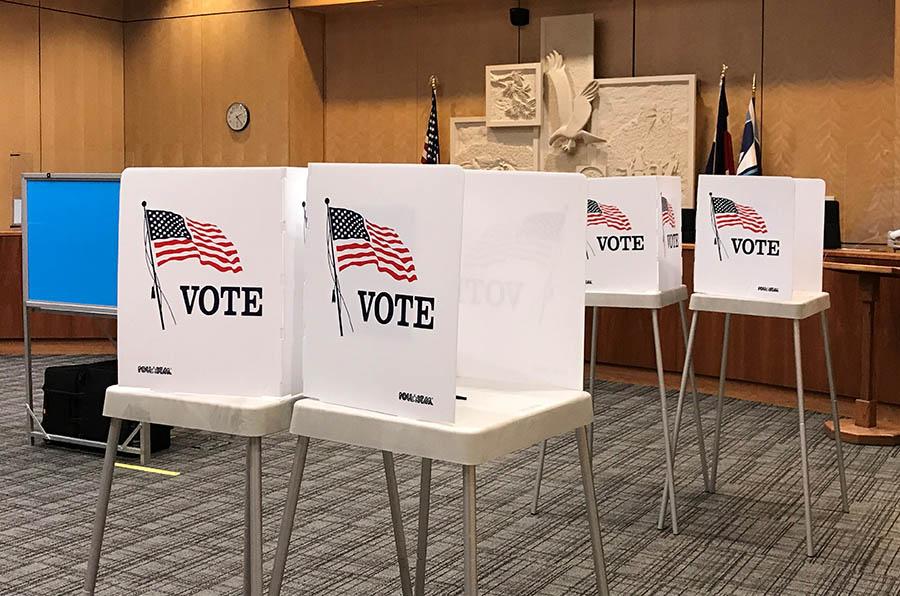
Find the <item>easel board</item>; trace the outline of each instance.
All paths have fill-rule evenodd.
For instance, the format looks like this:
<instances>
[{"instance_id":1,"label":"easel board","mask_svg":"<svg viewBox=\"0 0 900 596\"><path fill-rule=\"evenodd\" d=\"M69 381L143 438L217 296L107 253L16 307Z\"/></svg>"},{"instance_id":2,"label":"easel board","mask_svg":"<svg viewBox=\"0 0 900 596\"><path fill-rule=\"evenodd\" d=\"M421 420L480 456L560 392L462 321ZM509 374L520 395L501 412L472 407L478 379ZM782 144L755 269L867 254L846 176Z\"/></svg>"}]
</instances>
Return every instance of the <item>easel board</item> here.
<instances>
[{"instance_id":1,"label":"easel board","mask_svg":"<svg viewBox=\"0 0 900 596\"><path fill-rule=\"evenodd\" d=\"M91 314L114 314L117 303L117 272L120 174L67 174L31 173L22 175L23 221L23 282L26 306L46 310Z\"/></svg>"}]
</instances>

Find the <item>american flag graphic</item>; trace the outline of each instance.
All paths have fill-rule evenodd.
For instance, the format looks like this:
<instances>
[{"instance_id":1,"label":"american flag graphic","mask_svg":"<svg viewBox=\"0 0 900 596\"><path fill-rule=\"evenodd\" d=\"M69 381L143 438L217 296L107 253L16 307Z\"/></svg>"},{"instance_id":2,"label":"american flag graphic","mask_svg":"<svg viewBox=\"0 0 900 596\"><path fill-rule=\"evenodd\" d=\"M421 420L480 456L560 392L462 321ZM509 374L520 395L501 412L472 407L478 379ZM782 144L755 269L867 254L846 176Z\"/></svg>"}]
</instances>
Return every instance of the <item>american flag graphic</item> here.
<instances>
[{"instance_id":1,"label":"american flag graphic","mask_svg":"<svg viewBox=\"0 0 900 596\"><path fill-rule=\"evenodd\" d=\"M421 161L422 164L436 164L440 163L440 149L438 127L437 105L436 88L432 88L431 108L429 116Z\"/></svg>"},{"instance_id":2,"label":"american flag graphic","mask_svg":"<svg viewBox=\"0 0 900 596\"><path fill-rule=\"evenodd\" d=\"M375 265L377 270L399 281L412 282L418 280L412 255L394 229L374 224L359 213L348 209L329 207L329 216L337 269L342 271L350 267L358 266Z\"/></svg>"},{"instance_id":3,"label":"american flag graphic","mask_svg":"<svg viewBox=\"0 0 900 596\"><path fill-rule=\"evenodd\" d=\"M724 197L711 197L711 204L715 222L716 228L720 229L726 227L735 226L739 226L749 231L757 233L767 233L767 229L765 221L756 210L748 206L742 205Z\"/></svg>"},{"instance_id":4,"label":"american flag graphic","mask_svg":"<svg viewBox=\"0 0 900 596\"><path fill-rule=\"evenodd\" d=\"M663 196L661 196L661 211L663 224L668 226L674 229L676 226L674 211L668 200Z\"/></svg>"},{"instance_id":5,"label":"american flag graphic","mask_svg":"<svg viewBox=\"0 0 900 596\"><path fill-rule=\"evenodd\" d=\"M598 225L606 225L614 229L622 231L631 231L631 226L630 221L626 215L616 207L611 205L599 204L595 200L588 199L587 206L587 226Z\"/></svg>"},{"instance_id":6,"label":"american flag graphic","mask_svg":"<svg viewBox=\"0 0 900 596\"><path fill-rule=\"evenodd\" d=\"M156 266L160 267L170 262L196 259L203 265L211 267L219 271L237 273L243 271L237 249L217 225L194 220L170 211L158 210L146 210L149 233L149 238L154 254Z\"/></svg>"}]
</instances>

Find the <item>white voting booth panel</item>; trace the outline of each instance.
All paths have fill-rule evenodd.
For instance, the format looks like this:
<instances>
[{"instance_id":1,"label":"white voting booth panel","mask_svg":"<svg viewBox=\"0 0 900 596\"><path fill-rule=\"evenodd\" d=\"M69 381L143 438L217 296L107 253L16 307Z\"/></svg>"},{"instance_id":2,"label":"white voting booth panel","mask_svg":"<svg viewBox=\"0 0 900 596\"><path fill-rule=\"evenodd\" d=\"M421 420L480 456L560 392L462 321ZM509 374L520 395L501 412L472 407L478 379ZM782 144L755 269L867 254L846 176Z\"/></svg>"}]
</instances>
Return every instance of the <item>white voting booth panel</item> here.
<instances>
[{"instance_id":1,"label":"white voting booth panel","mask_svg":"<svg viewBox=\"0 0 900 596\"><path fill-rule=\"evenodd\" d=\"M328 402L432 421L454 421L455 402L460 253L463 213L464 175L458 166L314 164L309 167L304 302L304 394Z\"/></svg>"},{"instance_id":2,"label":"white voting booth panel","mask_svg":"<svg viewBox=\"0 0 900 596\"><path fill-rule=\"evenodd\" d=\"M303 218L302 206L306 193L306 170L302 168L130 168L123 172L120 201L118 281L118 353L120 385L169 392L249 396L283 396L302 392L301 346Z\"/></svg>"},{"instance_id":3,"label":"white voting booth panel","mask_svg":"<svg viewBox=\"0 0 900 596\"><path fill-rule=\"evenodd\" d=\"M626 177L593 178L588 181L587 222L584 251L587 258L586 285L587 291L646 292L660 292L679 287L682 283L681 232L681 181L678 177L640 176Z\"/></svg>"},{"instance_id":4,"label":"white voting booth panel","mask_svg":"<svg viewBox=\"0 0 900 596\"><path fill-rule=\"evenodd\" d=\"M824 208L825 183L818 179L796 179L785 177L700 176L698 185L694 285L695 292L764 300L790 300L799 292L822 292L822 281Z\"/></svg>"},{"instance_id":5,"label":"white voting booth panel","mask_svg":"<svg viewBox=\"0 0 900 596\"><path fill-rule=\"evenodd\" d=\"M587 179L580 174L474 171L465 171L465 193L461 273L458 376L514 384L582 390L583 315L584 299L583 285L584 272L582 239L584 206L587 196Z\"/></svg>"}]
</instances>

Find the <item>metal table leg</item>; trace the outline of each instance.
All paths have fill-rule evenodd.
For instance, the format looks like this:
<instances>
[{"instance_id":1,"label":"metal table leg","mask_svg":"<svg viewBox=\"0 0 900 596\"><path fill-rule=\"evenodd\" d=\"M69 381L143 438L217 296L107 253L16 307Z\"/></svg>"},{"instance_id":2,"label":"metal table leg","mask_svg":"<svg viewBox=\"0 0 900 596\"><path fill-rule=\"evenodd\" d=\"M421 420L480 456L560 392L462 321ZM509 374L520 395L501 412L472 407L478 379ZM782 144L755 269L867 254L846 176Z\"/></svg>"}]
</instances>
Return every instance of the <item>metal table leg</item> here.
<instances>
[{"instance_id":1,"label":"metal table leg","mask_svg":"<svg viewBox=\"0 0 900 596\"><path fill-rule=\"evenodd\" d=\"M251 464L251 457L250 448L245 448L245 467L244 471L245 481L244 486L245 490L244 497L244 522L243 545L243 595L249 595L251 590L251 583L250 570L251 566L250 549L250 501L249 496L251 489L251 478L250 474Z\"/></svg>"},{"instance_id":2,"label":"metal table leg","mask_svg":"<svg viewBox=\"0 0 900 596\"><path fill-rule=\"evenodd\" d=\"M146 421L140 421L140 462L143 466L149 463L151 456L151 424Z\"/></svg>"},{"instance_id":3,"label":"metal table leg","mask_svg":"<svg viewBox=\"0 0 900 596\"><path fill-rule=\"evenodd\" d=\"M594 423L593 419L595 408L594 398L596 358L596 350L598 330L599 307L592 307L591 347L590 354L589 391L591 395L592 411L592 421L590 427L590 435L589 446L591 458L593 459L594 445Z\"/></svg>"},{"instance_id":4,"label":"metal table leg","mask_svg":"<svg viewBox=\"0 0 900 596\"><path fill-rule=\"evenodd\" d=\"M249 502L250 516L250 536L249 540L250 546L250 596L262 596L263 584L262 543L262 497L261 474L261 437L249 437L247 446L250 466L248 470L250 491L247 497Z\"/></svg>"},{"instance_id":5,"label":"metal table leg","mask_svg":"<svg viewBox=\"0 0 900 596\"><path fill-rule=\"evenodd\" d=\"M800 445L802 478L804 501L804 511L806 531L807 555L812 558L815 554L812 534L810 494L805 423L804 395L802 373L802 365L800 335L800 320L794 319L793 324L795 367L796 373Z\"/></svg>"},{"instance_id":6,"label":"metal table leg","mask_svg":"<svg viewBox=\"0 0 900 596\"><path fill-rule=\"evenodd\" d=\"M100 557L111 491L111 487L117 450L117 443L122 423L121 419L113 418L110 422L110 427L106 447L97 506L93 528L91 543L84 584L84 593L90 596L94 594L99 567Z\"/></svg>"},{"instance_id":7,"label":"metal table leg","mask_svg":"<svg viewBox=\"0 0 900 596\"><path fill-rule=\"evenodd\" d=\"M602 542L591 461L588 450L588 437L585 427L579 427L576 431L583 487L586 501L586 505L591 537L592 555L594 566L596 587L601 596L608 596L609 592L605 564L605 560L602 547Z\"/></svg>"},{"instance_id":8,"label":"metal table leg","mask_svg":"<svg viewBox=\"0 0 900 596\"><path fill-rule=\"evenodd\" d=\"M530 511L531 515L536 515L538 511L538 505L542 480L547 444L546 438L540 445L536 475L533 490L532 504Z\"/></svg>"},{"instance_id":9,"label":"metal table leg","mask_svg":"<svg viewBox=\"0 0 900 596\"><path fill-rule=\"evenodd\" d=\"M299 495L300 488L308 452L309 438L302 436L298 438L288 488L287 498L282 518L269 590L269 596L279 596L283 582L287 556Z\"/></svg>"},{"instance_id":10,"label":"metal table leg","mask_svg":"<svg viewBox=\"0 0 900 596\"><path fill-rule=\"evenodd\" d=\"M463 498L464 534L464 596L477 596L478 592L477 577L477 545L476 522L476 469L474 465L463 465Z\"/></svg>"},{"instance_id":11,"label":"metal table leg","mask_svg":"<svg viewBox=\"0 0 900 596\"><path fill-rule=\"evenodd\" d=\"M686 352L676 409L676 420L674 432L673 449L677 442L685 392L688 377L693 365L693 361L692 356L696 329L699 313L694 311L692 317L691 324L686 343ZM664 482L662 500L658 517L658 529L664 528L665 511L668 504L669 490L668 482Z\"/></svg>"},{"instance_id":12,"label":"metal table leg","mask_svg":"<svg viewBox=\"0 0 900 596\"><path fill-rule=\"evenodd\" d=\"M416 559L415 587L414 592L415 596L425 596L425 575L427 552L427 543L429 520L432 462L431 458L422 458L421 466L418 523Z\"/></svg>"},{"instance_id":13,"label":"metal table leg","mask_svg":"<svg viewBox=\"0 0 900 596\"><path fill-rule=\"evenodd\" d=\"M730 327L730 313L726 313L725 316L723 341L720 366L720 371L716 405L716 422L713 446L713 458L710 478L711 492L715 493L716 489L718 465L720 448L720 437L722 421L722 403L726 378L727 361Z\"/></svg>"},{"instance_id":14,"label":"metal table leg","mask_svg":"<svg viewBox=\"0 0 900 596\"><path fill-rule=\"evenodd\" d=\"M678 534L676 499L675 495L673 450L670 441L670 435L668 423L667 400L662 359L658 309L652 309L652 317L654 344L660 396L660 403L662 419L662 425L666 467L665 474L670 494L669 500L673 534ZM663 524L658 522L658 529L662 529Z\"/></svg>"},{"instance_id":15,"label":"metal table leg","mask_svg":"<svg viewBox=\"0 0 900 596\"><path fill-rule=\"evenodd\" d=\"M401 580L401 585L403 596L412 596L412 588L407 550L401 515L399 494L396 477L393 455L390 451L382 451L392 522Z\"/></svg>"},{"instance_id":16,"label":"metal table leg","mask_svg":"<svg viewBox=\"0 0 900 596\"><path fill-rule=\"evenodd\" d=\"M830 348L830 339L828 329L827 315L826 311L822 311L820 316L823 338L827 373L831 406L831 411L834 428L835 442L841 492L842 512L849 513L844 461L842 450L842 441L840 433L840 423L837 405L836 393L833 376L833 371Z\"/></svg>"},{"instance_id":17,"label":"metal table leg","mask_svg":"<svg viewBox=\"0 0 900 596\"><path fill-rule=\"evenodd\" d=\"M705 489L709 493L711 488L706 453L705 440L702 425L698 393L696 384L694 364L692 358L688 368L689 378L691 385L693 408L693 414L698 438L699 454ZM689 333L687 325L684 300L678 303L683 335L686 349L689 341ZM676 419L676 425L674 433L674 440L672 446L674 458L677 450L680 417L681 411L679 410Z\"/></svg>"}]
</instances>

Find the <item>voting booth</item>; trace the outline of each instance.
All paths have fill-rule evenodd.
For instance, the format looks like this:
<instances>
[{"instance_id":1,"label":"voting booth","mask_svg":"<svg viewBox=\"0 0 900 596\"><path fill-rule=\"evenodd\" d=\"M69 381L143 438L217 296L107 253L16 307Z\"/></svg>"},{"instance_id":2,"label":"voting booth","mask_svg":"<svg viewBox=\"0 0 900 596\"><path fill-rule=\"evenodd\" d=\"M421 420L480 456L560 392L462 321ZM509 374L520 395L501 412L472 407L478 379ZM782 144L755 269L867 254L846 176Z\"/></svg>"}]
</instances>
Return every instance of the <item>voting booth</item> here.
<instances>
[{"instance_id":1,"label":"voting booth","mask_svg":"<svg viewBox=\"0 0 900 596\"><path fill-rule=\"evenodd\" d=\"M718 474L731 316L736 315L790 320L793 328L793 349L797 398L800 463L807 556L815 556L806 432L801 335L801 321L817 316L820 320L835 442L842 510L849 513L837 401L831 357L827 312L830 307L830 296L822 288L823 240L825 185L822 180L750 176L700 176L698 187L694 287L690 307L693 312L678 402L674 440L676 444L687 375L692 361L699 314L705 312L724 314L714 434L707 490L715 493ZM762 350L786 350L784 345L758 346ZM700 443L701 456L705 447Z\"/></svg>"},{"instance_id":2,"label":"voting booth","mask_svg":"<svg viewBox=\"0 0 900 596\"><path fill-rule=\"evenodd\" d=\"M823 180L780 177L700 176L698 187L694 284L694 292L773 301L790 301L800 292L822 292L823 239L825 184Z\"/></svg>"},{"instance_id":3,"label":"voting booth","mask_svg":"<svg viewBox=\"0 0 900 596\"><path fill-rule=\"evenodd\" d=\"M298 437L270 585L271 594L280 594L311 439L382 451L403 594L413 593L394 467L394 452L421 458L415 594L424 594L432 461L445 461L463 467L464 566L466 594L477 594L476 467L568 432L576 434L598 594L608 594L596 496L586 430L592 420L591 397L581 389L584 291L583 230L588 181L580 174L483 171L465 171L455 166L316 164L310 166L305 257L304 318L304 396L293 404L290 432Z\"/></svg>"},{"instance_id":4,"label":"voting booth","mask_svg":"<svg viewBox=\"0 0 900 596\"><path fill-rule=\"evenodd\" d=\"M649 292L663 292L680 286L682 282L681 235L681 181L679 177L663 176L593 178L588 181L587 222L584 250L587 258L586 285L588 291Z\"/></svg>"},{"instance_id":5,"label":"voting booth","mask_svg":"<svg viewBox=\"0 0 900 596\"><path fill-rule=\"evenodd\" d=\"M119 316L118 321L119 385L167 392L247 396L280 396L300 393L302 386L301 363L303 207L306 191L306 170L302 168L131 168L123 172L120 211L118 275Z\"/></svg>"},{"instance_id":6,"label":"voting booth","mask_svg":"<svg viewBox=\"0 0 900 596\"><path fill-rule=\"evenodd\" d=\"M452 422L455 416L457 377L472 377L499 383L580 389L581 385L581 314L583 306L581 246L582 208L587 196L586 178L579 174L466 172L455 166L315 164L310 167L307 220L304 352L305 394L323 401L424 420Z\"/></svg>"}]
</instances>

